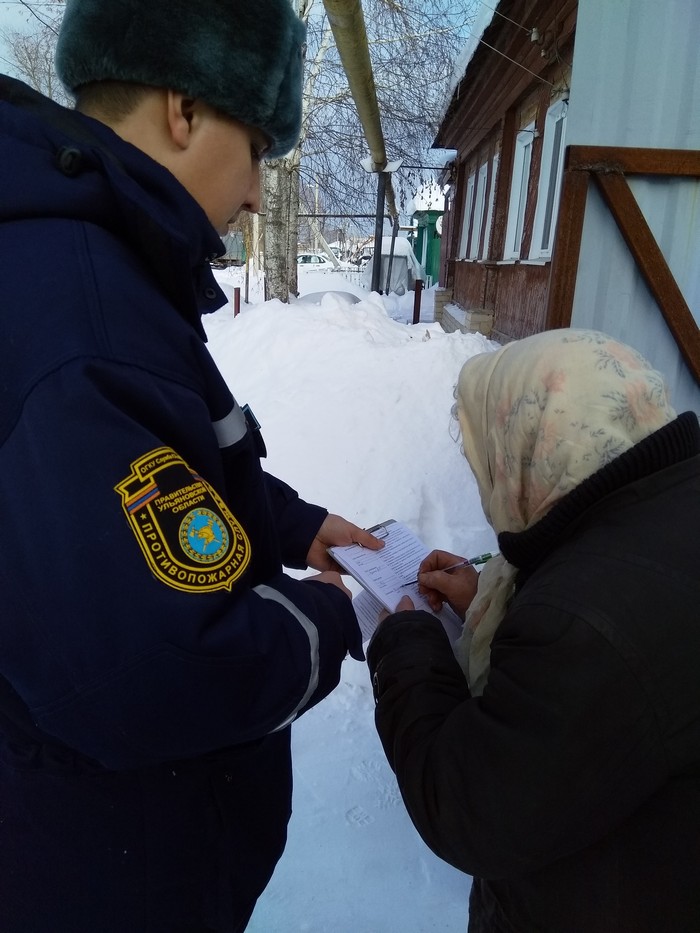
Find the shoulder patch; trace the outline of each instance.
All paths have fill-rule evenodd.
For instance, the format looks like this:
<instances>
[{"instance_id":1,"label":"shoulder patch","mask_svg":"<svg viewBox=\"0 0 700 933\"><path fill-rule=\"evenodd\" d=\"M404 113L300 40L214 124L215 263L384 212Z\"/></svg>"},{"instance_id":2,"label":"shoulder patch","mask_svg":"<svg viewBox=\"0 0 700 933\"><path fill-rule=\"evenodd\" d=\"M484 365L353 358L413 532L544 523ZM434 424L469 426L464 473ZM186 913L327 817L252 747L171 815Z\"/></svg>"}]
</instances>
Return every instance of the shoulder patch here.
<instances>
[{"instance_id":1,"label":"shoulder patch","mask_svg":"<svg viewBox=\"0 0 700 933\"><path fill-rule=\"evenodd\" d=\"M150 569L159 580L176 589L191 592L209 592L231 588L247 567L251 553L250 542L243 528L214 489L188 466L184 460L170 448L162 447L148 453L131 464L131 473L114 488L121 498L123 509Z\"/></svg>"}]
</instances>

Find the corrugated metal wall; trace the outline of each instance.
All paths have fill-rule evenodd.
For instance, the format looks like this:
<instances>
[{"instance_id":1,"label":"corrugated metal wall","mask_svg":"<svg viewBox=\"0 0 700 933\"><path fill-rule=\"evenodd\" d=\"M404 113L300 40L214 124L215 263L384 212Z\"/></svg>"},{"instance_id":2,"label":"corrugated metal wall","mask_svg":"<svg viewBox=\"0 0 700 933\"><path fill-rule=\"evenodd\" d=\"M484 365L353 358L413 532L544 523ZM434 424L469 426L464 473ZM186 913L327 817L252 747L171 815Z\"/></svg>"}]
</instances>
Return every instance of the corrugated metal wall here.
<instances>
[{"instance_id":1,"label":"corrugated metal wall","mask_svg":"<svg viewBox=\"0 0 700 933\"><path fill-rule=\"evenodd\" d=\"M691 149L700 149L700 0L580 0L566 144ZM573 326L598 328L638 348L667 377L675 409L700 411L700 389L680 359L677 347L654 301L640 277L612 217L592 184L588 196L572 321ZM700 323L700 180L634 178L629 183L694 316Z\"/></svg>"}]
</instances>

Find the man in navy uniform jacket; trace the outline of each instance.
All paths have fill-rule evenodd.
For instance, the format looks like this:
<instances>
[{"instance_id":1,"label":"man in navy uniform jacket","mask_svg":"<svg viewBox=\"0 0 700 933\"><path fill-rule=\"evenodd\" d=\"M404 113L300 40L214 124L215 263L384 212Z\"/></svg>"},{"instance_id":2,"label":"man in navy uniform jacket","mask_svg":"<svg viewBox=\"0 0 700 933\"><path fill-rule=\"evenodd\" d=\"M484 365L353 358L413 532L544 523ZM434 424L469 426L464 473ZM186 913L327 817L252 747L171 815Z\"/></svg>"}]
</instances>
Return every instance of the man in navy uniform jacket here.
<instances>
[{"instance_id":1,"label":"man in navy uniform jacket","mask_svg":"<svg viewBox=\"0 0 700 933\"><path fill-rule=\"evenodd\" d=\"M200 315L225 303L208 263L223 251L218 233L239 210L259 210L259 161L292 149L300 127L303 28L287 0L212 0L200 5L181 0L68 0L57 52L58 73L77 98L76 111L64 109L9 78L0 81L0 226L2 342L0 346L0 511L3 527L0 569L0 927L4 933L190 933L243 930L284 846L291 799L290 723L335 688L346 652L361 658L361 641L348 593L325 549L332 544L380 545L367 532L300 499L292 489L261 470L262 438L232 395L206 349ZM316 576L296 581L283 573L283 566L320 570Z\"/></svg>"}]
</instances>

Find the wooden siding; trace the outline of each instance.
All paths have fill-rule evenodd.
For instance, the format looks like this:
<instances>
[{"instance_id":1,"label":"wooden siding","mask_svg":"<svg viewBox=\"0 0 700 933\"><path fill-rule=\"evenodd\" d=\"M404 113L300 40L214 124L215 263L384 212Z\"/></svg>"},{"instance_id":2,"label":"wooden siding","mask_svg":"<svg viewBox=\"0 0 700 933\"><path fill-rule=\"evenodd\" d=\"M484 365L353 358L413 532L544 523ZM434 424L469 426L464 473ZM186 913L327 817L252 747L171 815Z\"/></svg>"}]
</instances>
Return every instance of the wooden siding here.
<instances>
[{"instance_id":1,"label":"wooden siding","mask_svg":"<svg viewBox=\"0 0 700 933\"><path fill-rule=\"evenodd\" d=\"M453 300L465 310L493 310L486 305L486 295L488 276L488 268L485 263L469 261L461 261L454 264Z\"/></svg>"},{"instance_id":2,"label":"wooden siding","mask_svg":"<svg viewBox=\"0 0 700 933\"><path fill-rule=\"evenodd\" d=\"M452 263L452 300L466 311L482 310L494 312L494 338L504 341L520 338L545 329L547 297L550 268L549 264L507 263L463 261Z\"/></svg>"},{"instance_id":3,"label":"wooden siding","mask_svg":"<svg viewBox=\"0 0 700 933\"><path fill-rule=\"evenodd\" d=\"M516 263L497 266L497 286L494 321L494 336L500 339L519 339L544 330L546 326L547 291L549 282L550 264L527 264Z\"/></svg>"},{"instance_id":4,"label":"wooden siding","mask_svg":"<svg viewBox=\"0 0 700 933\"><path fill-rule=\"evenodd\" d=\"M453 185L455 211L444 240L441 267L454 302L467 310L482 308L493 312L493 337L504 340L567 324L600 329L638 348L667 376L676 407L700 410L700 277L698 273L698 160L700 156L700 110L693 106L692 83L697 74L698 0L670 0L661 13L654 0L588 0L579 9L577 0L501 0L479 41L470 44L470 59L441 122L433 146L458 150L444 180ZM572 92L564 145L568 154L554 232L552 261L530 263L524 258L532 241L547 108L557 99L568 99ZM457 262L465 184L484 147L500 152L487 262ZM518 132L535 118L519 263L503 262Z\"/></svg>"},{"instance_id":5,"label":"wooden siding","mask_svg":"<svg viewBox=\"0 0 700 933\"><path fill-rule=\"evenodd\" d=\"M455 149L464 154L471 152L498 126L504 114L518 103L531 87L537 76L545 74L558 57L570 61L570 51L566 48L574 33L578 0L561 0L555 4L550 0L503 0L497 5L500 15L494 16L468 66L467 79L458 84L437 135L434 146ZM543 40L539 43L531 41L526 29L516 24L536 24ZM510 23L504 16L516 21Z\"/></svg>"},{"instance_id":6,"label":"wooden siding","mask_svg":"<svg viewBox=\"0 0 700 933\"><path fill-rule=\"evenodd\" d=\"M455 92L434 144L458 149L458 156L449 171L454 190L449 221L443 230L440 284L452 290L452 300L467 312L482 309L494 312L493 331L507 339L520 337L545 328L550 263L503 263L516 135L525 126L534 122L535 131L530 162L520 255L527 258L533 234L546 114L553 100L560 99L570 85L577 0L501 0L497 8L502 15L494 17ZM493 204L488 245L483 242L488 220L484 215L480 230L472 233L479 237L480 255L486 244L486 259L479 262L459 260L460 245L473 220L464 216L468 178L488 159L487 205ZM503 17L509 17L519 23L536 24L541 38L535 43L528 32ZM493 154L499 154L498 175L493 179ZM493 203L489 194L495 183ZM507 60L513 57L523 68Z\"/></svg>"}]
</instances>

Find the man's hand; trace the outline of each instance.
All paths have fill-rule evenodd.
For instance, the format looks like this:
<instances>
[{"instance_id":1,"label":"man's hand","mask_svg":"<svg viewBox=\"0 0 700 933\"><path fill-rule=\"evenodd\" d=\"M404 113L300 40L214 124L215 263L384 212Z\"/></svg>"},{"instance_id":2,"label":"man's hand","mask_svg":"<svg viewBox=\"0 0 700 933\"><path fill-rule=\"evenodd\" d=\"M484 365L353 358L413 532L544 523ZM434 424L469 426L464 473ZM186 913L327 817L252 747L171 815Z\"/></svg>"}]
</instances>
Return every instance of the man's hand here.
<instances>
[{"instance_id":1,"label":"man's hand","mask_svg":"<svg viewBox=\"0 0 700 933\"><path fill-rule=\"evenodd\" d=\"M333 571L340 572L342 568L335 562L326 549L331 546L344 546L354 544L359 544L371 550L378 550L384 547L384 542L363 529L334 514L329 514L324 521L311 545L307 557L307 565L319 571Z\"/></svg>"},{"instance_id":2,"label":"man's hand","mask_svg":"<svg viewBox=\"0 0 700 933\"><path fill-rule=\"evenodd\" d=\"M419 590L426 598L433 611L440 612L445 601L462 620L475 595L478 582L478 572L471 566L464 566L448 571L444 570L465 559L459 556L439 550L433 550L420 564L418 575Z\"/></svg>"}]
</instances>

